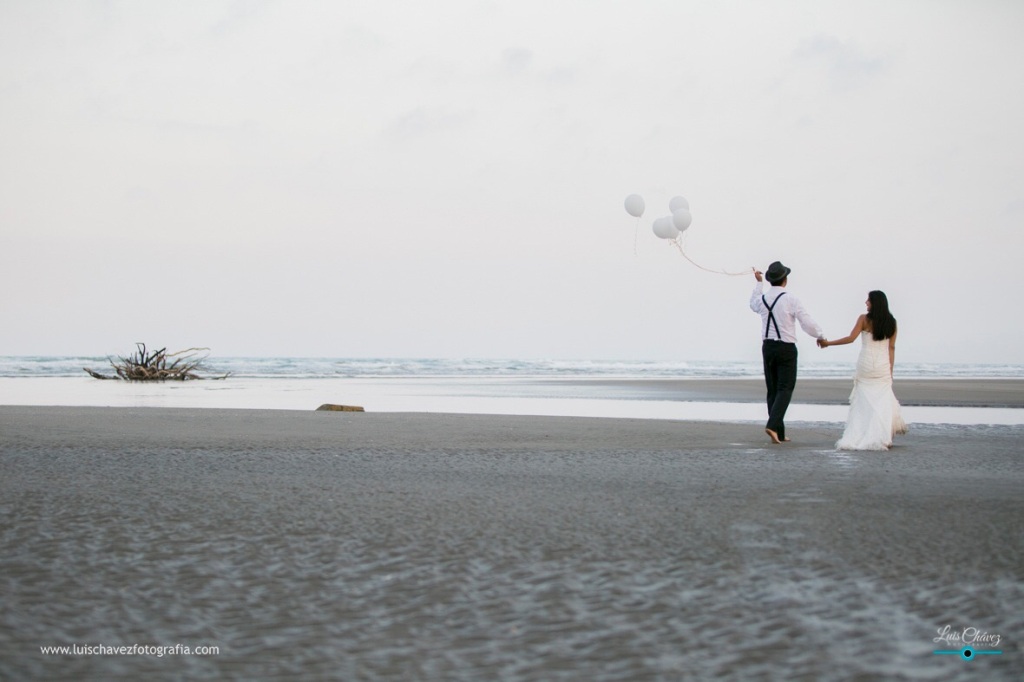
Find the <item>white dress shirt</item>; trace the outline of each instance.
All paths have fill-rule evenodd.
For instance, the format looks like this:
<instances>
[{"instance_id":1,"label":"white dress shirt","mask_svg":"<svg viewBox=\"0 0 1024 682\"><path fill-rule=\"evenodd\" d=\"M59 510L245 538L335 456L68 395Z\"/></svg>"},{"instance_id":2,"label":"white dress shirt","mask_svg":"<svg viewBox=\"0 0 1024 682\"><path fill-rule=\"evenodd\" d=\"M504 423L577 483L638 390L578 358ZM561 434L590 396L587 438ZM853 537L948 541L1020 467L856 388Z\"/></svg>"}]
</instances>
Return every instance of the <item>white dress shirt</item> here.
<instances>
[{"instance_id":1,"label":"white dress shirt","mask_svg":"<svg viewBox=\"0 0 1024 682\"><path fill-rule=\"evenodd\" d=\"M820 339L825 338L821 328L806 311L799 299L782 287L772 286L764 293L763 282L757 282L750 300L750 308L761 316L761 339L778 340L789 343L796 343L796 324L798 320L803 330L811 336ZM774 325L769 320L769 310L762 300L762 295L770 307L782 293L786 293L773 308ZM775 332L778 325L778 334Z\"/></svg>"}]
</instances>

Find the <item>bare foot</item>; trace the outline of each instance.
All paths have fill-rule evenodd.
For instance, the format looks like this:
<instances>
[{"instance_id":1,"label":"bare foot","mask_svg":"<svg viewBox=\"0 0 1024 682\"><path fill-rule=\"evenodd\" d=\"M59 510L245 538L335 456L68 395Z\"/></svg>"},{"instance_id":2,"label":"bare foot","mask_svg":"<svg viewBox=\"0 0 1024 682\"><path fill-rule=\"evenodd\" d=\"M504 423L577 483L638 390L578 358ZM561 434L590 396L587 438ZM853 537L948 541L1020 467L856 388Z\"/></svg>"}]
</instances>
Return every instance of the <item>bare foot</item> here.
<instances>
[{"instance_id":1,"label":"bare foot","mask_svg":"<svg viewBox=\"0 0 1024 682\"><path fill-rule=\"evenodd\" d=\"M781 444L782 441L779 438L776 432L770 429L766 428L765 431L771 439L773 444Z\"/></svg>"},{"instance_id":2,"label":"bare foot","mask_svg":"<svg viewBox=\"0 0 1024 682\"><path fill-rule=\"evenodd\" d=\"M781 440L784 442L791 442L791 439L787 437L786 437Z\"/></svg>"}]
</instances>

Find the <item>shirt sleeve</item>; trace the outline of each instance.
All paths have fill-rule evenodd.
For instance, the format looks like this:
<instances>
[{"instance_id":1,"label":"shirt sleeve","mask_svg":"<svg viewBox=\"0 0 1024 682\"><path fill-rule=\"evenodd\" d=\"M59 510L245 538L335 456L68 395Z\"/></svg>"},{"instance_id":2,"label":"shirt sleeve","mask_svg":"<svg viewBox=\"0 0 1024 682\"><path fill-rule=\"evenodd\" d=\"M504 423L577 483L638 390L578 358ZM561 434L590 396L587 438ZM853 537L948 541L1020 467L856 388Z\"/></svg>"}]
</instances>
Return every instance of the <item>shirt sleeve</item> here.
<instances>
[{"instance_id":1,"label":"shirt sleeve","mask_svg":"<svg viewBox=\"0 0 1024 682\"><path fill-rule=\"evenodd\" d=\"M801 302L798 299L792 302L796 304L794 310L795 316L803 330L809 335L815 338L820 339L825 338L822 328L817 323L808 313Z\"/></svg>"},{"instance_id":2,"label":"shirt sleeve","mask_svg":"<svg viewBox=\"0 0 1024 682\"><path fill-rule=\"evenodd\" d=\"M763 286L763 282L757 282L751 296L749 305L752 311L759 314L762 312L764 305L762 300Z\"/></svg>"}]
</instances>

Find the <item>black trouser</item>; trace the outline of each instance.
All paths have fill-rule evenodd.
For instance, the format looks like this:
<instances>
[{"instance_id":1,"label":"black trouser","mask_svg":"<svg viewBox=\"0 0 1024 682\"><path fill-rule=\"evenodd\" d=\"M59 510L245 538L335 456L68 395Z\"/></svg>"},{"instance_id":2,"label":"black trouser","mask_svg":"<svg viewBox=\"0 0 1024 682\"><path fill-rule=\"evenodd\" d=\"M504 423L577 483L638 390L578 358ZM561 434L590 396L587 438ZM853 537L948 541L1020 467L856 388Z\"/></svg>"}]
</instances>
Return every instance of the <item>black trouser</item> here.
<instances>
[{"instance_id":1,"label":"black trouser","mask_svg":"<svg viewBox=\"0 0 1024 682\"><path fill-rule=\"evenodd\" d=\"M777 434L780 439L785 439L784 418L792 397L797 377L797 348L796 344L770 340L764 340L762 350L765 379L767 388L767 404L769 417L766 426Z\"/></svg>"}]
</instances>

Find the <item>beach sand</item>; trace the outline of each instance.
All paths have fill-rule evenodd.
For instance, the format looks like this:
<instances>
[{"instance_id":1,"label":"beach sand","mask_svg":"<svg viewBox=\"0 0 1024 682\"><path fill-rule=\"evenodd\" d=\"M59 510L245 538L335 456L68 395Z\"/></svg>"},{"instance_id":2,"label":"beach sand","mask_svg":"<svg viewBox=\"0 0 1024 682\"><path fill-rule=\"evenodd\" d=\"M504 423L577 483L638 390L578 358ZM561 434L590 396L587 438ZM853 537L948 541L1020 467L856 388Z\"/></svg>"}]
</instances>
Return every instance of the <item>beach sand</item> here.
<instances>
[{"instance_id":1,"label":"beach sand","mask_svg":"<svg viewBox=\"0 0 1024 682\"><path fill-rule=\"evenodd\" d=\"M894 382L894 391L901 404L907 406L996 407L1024 407L1024 379L961 378L907 379L896 378ZM609 391L639 390L652 399L657 399L659 393L664 399L675 400L737 402L755 402L763 399L765 392L764 380L751 378L723 379L600 379L566 380L562 382L602 388ZM821 404L847 404L854 383L851 379L830 379L798 378L793 399L794 403Z\"/></svg>"},{"instance_id":2,"label":"beach sand","mask_svg":"<svg viewBox=\"0 0 1024 682\"><path fill-rule=\"evenodd\" d=\"M590 680L766 679L1018 680L1024 659L1024 426L916 427L889 452L837 453L838 424L791 425L792 444L771 446L759 424L467 415L230 410L0 406L0 679L183 679ZM218 646L218 655L44 655L41 645ZM962 643L934 641L944 627L988 634L977 650L1002 651L967 660L933 651L960 649Z\"/></svg>"}]
</instances>

